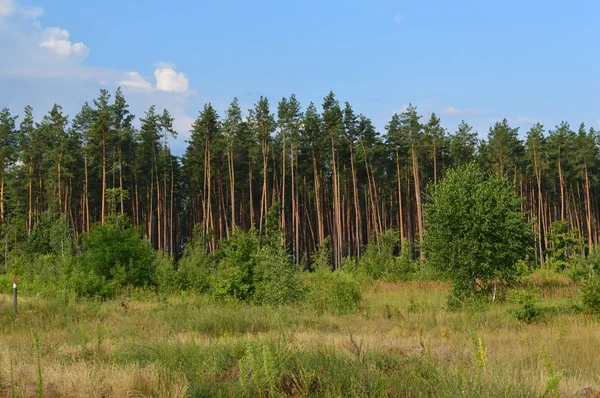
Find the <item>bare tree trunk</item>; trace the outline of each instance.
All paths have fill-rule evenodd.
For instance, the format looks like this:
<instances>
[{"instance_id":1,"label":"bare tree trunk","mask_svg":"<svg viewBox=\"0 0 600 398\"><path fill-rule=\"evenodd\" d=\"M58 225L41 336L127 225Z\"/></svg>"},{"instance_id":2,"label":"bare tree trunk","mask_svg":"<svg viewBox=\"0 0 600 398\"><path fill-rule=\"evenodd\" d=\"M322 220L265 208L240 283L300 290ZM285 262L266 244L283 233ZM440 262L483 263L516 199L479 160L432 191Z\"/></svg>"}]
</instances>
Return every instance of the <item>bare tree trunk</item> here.
<instances>
[{"instance_id":1,"label":"bare tree trunk","mask_svg":"<svg viewBox=\"0 0 600 398\"><path fill-rule=\"evenodd\" d=\"M423 225L422 212L421 201L420 182L418 166L418 160L414 142L411 147L414 181L415 195L417 215L417 231L419 235L419 241L422 248L423 238ZM420 255L421 259L424 259L424 254L421 248L420 250Z\"/></svg>"},{"instance_id":2,"label":"bare tree trunk","mask_svg":"<svg viewBox=\"0 0 600 398\"><path fill-rule=\"evenodd\" d=\"M263 182L261 198L261 204L259 224L259 233L263 234L262 233L263 227L263 221L265 216L268 209L267 176L267 167L268 145L264 139L261 143L262 156L263 160Z\"/></svg>"},{"instance_id":3,"label":"bare tree trunk","mask_svg":"<svg viewBox=\"0 0 600 398\"><path fill-rule=\"evenodd\" d=\"M361 210L359 204L357 180L356 170L354 162L353 149L353 143L351 146L351 154L350 158L351 162L351 166L353 193L354 210L355 216L355 233L356 253L358 258L360 258L361 254L360 248L361 244Z\"/></svg>"},{"instance_id":4,"label":"bare tree trunk","mask_svg":"<svg viewBox=\"0 0 600 398\"><path fill-rule=\"evenodd\" d=\"M403 210L402 197L401 178L399 162L399 155L396 151L396 163L397 181L398 197L399 219L400 241L400 245L404 244L405 239L404 228L404 221Z\"/></svg>"},{"instance_id":5,"label":"bare tree trunk","mask_svg":"<svg viewBox=\"0 0 600 398\"><path fill-rule=\"evenodd\" d=\"M228 155L228 167L229 171L230 189L231 222L231 226L232 232L235 228L236 223L235 204L235 173L233 157L233 152L229 148Z\"/></svg>"},{"instance_id":6,"label":"bare tree trunk","mask_svg":"<svg viewBox=\"0 0 600 398\"><path fill-rule=\"evenodd\" d=\"M252 182L253 178L252 165L250 165L249 170L249 196L250 218L250 228L254 228L255 226L255 216L253 198L253 186Z\"/></svg>"},{"instance_id":7,"label":"bare tree trunk","mask_svg":"<svg viewBox=\"0 0 600 398\"><path fill-rule=\"evenodd\" d=\"M28 223L27 228L28 236L32 235L31 234L32 229L33 225L32 224L32 220L33 208L32 210L33 203L32 199L33 193L33 164L34 163L30 162L29 169L29 173L28 196Z\"/></svg>"},{"instance_id":8,"label":"bare tree trunk","mask_svg":"<svg viewBox=\"0 0 600 398\"><path fill-rule=\"evenodd\" d=\"M285 209L285 195L286 173L286 154L285 150L286 148L285 133L282 136L282 160L281 177L282 181L281 188L282 186L281 193L281 217L280 224L281 228L285 235L286 222Z\"/></svg>"},{"instance_id":9,"label":"bare tree trunk","mask_svg":"<svg viewBox=\"0 0 600 398\"><path fill-rule=\"evenodd\" d=\"M104 226L105 222L105 213L106 191L106 183L107 185L106 178L106 132L103 132L102 145L102 186L101 209L101 222Z\"/></svg>"},{"instance_id":10,"label":"bare tree trunk","mask_svg":"<svg viewBox=\"0 0 600 398\"><path fill-rule=\"evenodd\" d=\"M324 237L324 233L323 216L321 206L321 191L320 187L316 156L313 149L313 170L314 176L315 204L317 216L318 245L322 244Z\"/></svg>"},{"instance_id":11,"label":"bare tree trunk","mask_svg":"<svg viewBox=\"0 0 600 398\"><path fill-rule=\"evenodd\" d=\"M588 243L588 247L591 252L594 244L593 240L592 229L592 222L591 224L592 213L590 195L590 190L589 177L587 168L587 164L584 164L585 183L586 199L586 221L587 227Z\"/></svg>"}]
</instances>

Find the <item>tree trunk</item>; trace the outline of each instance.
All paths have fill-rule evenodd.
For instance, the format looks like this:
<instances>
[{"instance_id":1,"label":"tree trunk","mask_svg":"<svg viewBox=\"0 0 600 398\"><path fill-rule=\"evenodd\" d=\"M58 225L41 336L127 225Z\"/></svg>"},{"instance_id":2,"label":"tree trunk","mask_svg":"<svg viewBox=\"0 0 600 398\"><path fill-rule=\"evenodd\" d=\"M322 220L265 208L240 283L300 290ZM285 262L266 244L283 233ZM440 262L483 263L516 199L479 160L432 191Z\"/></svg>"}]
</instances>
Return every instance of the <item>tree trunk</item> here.
<instances>
[{"instance_id":1,"label":"tree trunk","mask_svg":"<svg viewBox=\"0 0 600 398\"><path fill-rule=\"evenodd\" d=\"M404 223L403 208L402 197L401 178L399 162L399 155L396 150L396 163L397 181L398 197L399 219L400 241L400 245L404 244L405 239L404 228Z\"/></svg>"},{"instance_id":2,"label":"tree trunk","mask_svg":"<svg viewBox=\"0 0 600 398\"><path fill-rule=\"evenodd\" d=\"M417 232L419 236L419 241L422 248L423 238L423 223L422 216L421 199L420 182L418 166L418 160L414 142L411 146L411 150L413 169L415 194L417 219ZM421 248L420 250L420 255L421 259L424 259L424 254Z\"/></svg>"}]
</instances>

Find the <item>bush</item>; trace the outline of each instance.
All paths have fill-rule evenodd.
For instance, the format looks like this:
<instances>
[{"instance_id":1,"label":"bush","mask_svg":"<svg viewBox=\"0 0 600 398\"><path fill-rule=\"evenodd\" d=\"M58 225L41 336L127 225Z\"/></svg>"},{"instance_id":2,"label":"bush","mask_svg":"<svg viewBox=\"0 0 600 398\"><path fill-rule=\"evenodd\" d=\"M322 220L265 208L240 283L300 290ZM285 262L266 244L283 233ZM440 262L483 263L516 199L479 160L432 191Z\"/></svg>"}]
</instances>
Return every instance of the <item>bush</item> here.
<instances>
[{"instance_id":1,"label":"bush","mask_svg":"<svg viewBox=\"0 0 600 398\"><path fill-rule=\"evenodd\" d=\"M32 257L38 255L51 254L72 255L73 235L70 224L65 217L58 218L49 213L45 213L42 218L34 227L30 236L24 246L24 250L25 254Z\"/></svg>"},{"instance_id":2,"label":"bush","mask_svg":"<svg viewBox=\"0 0 600 398\"><path fill-rule=\"evenodd\" d=\"M540 308L536 306L538 299L534 295L529 292L525 291L518 291L513 294L513 301L520 306L510 312L517 320L528 323L532 321L536 318L540 316L542 312Z\"/></svg>"},{"instance_id":3,"label":"bush","mask_svg":"<svg viewBox=\"0 0 600 398\"><path fill-rule=\"evenodd\" d=\"M416 270L415 263L411 258L411 251L408 242L403 242L401 246L399 256L394 255L398 251L399 241L398 231L392 230L387 230L378 236L374 236L366 248L358 264L358 270L370 278L376 280L397 281L410 279Z\"/></svg>"},{"instance_id":4,"label":"bush","mask_svg":"<svg viewBox=\"0 0 600 398\"><path fill-rule=\"evenodd\" d=\"M82 238L84 252L80 259L80 270L91 273L108 281L114 280L119 284L130 284L134 286L146 286L155 284L154 256L155 252L150 246L147 240L141 238L136 229L130 226L127 220L122 217L117 218L111 217L105 225L97 225L92 228L89 233L84 234Z\"/></svg>"},{"instance_id":5,"label":"bush","mask_svg":"<svg viewBox=\"0 0 600 398\"><path fill-rule=\"evenodd\" d=\"M186 290L191 290L202 293L207 292L211 285L211 281L214 275L216 269L212 255L208 254L208 248L209 236L203 233L200 228L196 228L194 232L193 239L189 241L185 248L183 256L179 261L173 283L177 289Z\"/></svg>"},{"instance_id":6,"label":"bush","mask_svg":"<svg viewBox=\"0 0 600 398\"><path fill-rule=\"evenodd\" d=\"M267 246L261 248L256 256L255 287L253 301L259 304L281 305L295 301L301 298L303 292L299 276L299 270L292 264L291 257L283 247L274 247Z\"/></svg>"},{"instance_id":7,"label":"bush","mask_svg":"<svg viewBox=\"0 0 600 398\"><path fill-rule=\"evenodd\" d=\"M579 236L579 231L576 229L571 229L567 220L562 220L551 223L550 232L549 237L550 245L545 252L548 254L548 262L547 266L551 267L557 270L563 270L569 266L573 257L582 252L585 247L584 238Z\"/></svg>"},{"instance_id":8,"label":"bush","mask_svg":"<svg viewBox=\"0 0 600 398\"><path fill-rule=\"evenodd\" d=\"M584 308L592 312L600 312L600 277L593 273L590 273L587 278L584 282L581 288L581 297Z\"/></svg>"},{"instance_id":9,"label":"bush","mask_svg":"<svg viewBox=\"0 0 600 398\"><path fill-rule=\"evenodd\" d=\"M298 269L292 264L291 259L285 248L280 246L281 239L277 239L272 236L267 240L259 239L254 229L248 232L235 230L228 240L221 240L216 269L216 273L211 286L213 294L216 298L232 297L242 301L253 302L259 304L269 304L278 305L290 302L299 298L301 294L301 286L298 276Z\"/></svg>"},{"instance_id":10,"label":"bush","mask_svg":"<svg viewBox=\"0 0 600 398\"><path fill-rule=\"evenodd\" d=\"M345 314L355 311L359 308L362 298L362 294L360 284L352 274L343 270L332 271L322 268L313 273L307 273L306 277L308 284L308 303L316 310L320 312L331 312L337 314Z\"/></svg>"},{"instance_id":11,"label":"bush","mask_svg":"<svg viewBox=\"0 0 600 398\"><path fill-rule=\"evenodd\" d=\"M213 295L218 298L232 297L243 301L250 300L254 293L254 272L256 267L254 254L259 250L259 241L255 229L247 232L237 229L235 229L229 239L219 241L220 248L218 254L218 262L215 281L212 287Z\"/></svg>"},{"instance_id":12,"label":"bush","mask_svg":"<svg viewBox=\"0 0 600 398\"><path fill-rule=\"evenodd\" d=\"M161 251L156 254L153 267L155 271L155 274L157 291L161 293L173 293L180 289L177 278L177 271L174 266L172 258L167 254Z\"/></svg>"}]
</instances>

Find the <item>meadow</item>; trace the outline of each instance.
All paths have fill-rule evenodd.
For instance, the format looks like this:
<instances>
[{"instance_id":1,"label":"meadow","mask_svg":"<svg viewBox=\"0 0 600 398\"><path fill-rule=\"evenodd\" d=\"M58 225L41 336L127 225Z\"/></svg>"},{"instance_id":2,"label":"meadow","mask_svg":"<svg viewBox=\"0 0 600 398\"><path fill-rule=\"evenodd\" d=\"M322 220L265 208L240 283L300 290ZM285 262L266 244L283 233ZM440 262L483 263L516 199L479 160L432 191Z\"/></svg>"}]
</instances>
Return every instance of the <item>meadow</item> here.
<instances>
[{"instance_id":1,"label":"meadow","mask_svg":"<svg viewBox=\"0 0 600 398\"><path fill-rule=\"evenodd\" d=\"M165 295L144 291L125 292L117 299L101 302L86 300L58 300L25 295L20 296L18 316L13 315L11 296L0 297L0 397L7 397L217 397L221 396L256 397L301 397L314 396L337 397L459 397L488 397L591 396L600 383L600 342L597 317L580 309L578 287L566 277L546 277L538 272L517 289L526 290L539 300L520 300L514 292L495 301L463 306L457 310L448 308L447 300L450 284L446 282L424 281L390 283L377 282L364 285L360 308L347 314L319 311L304 303L281 306L261 306L185 293Z\"/></svg>"}]
</instances>

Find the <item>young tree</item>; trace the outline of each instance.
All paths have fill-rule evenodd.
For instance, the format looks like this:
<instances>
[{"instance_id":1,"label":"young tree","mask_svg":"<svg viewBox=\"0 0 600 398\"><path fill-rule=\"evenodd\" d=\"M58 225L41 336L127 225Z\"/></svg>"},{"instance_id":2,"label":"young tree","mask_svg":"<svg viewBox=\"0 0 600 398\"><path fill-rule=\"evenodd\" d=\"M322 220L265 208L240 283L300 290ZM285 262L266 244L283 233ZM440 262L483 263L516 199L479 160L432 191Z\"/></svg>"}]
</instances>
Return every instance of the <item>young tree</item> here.
<instances>
[{"instance_id":1,"label":"young tree","mask_svg":"<svg viewBox=\"0 0 600 398\"><path fill-rule=\"evenodd\" d=\"M520 200L503 176L486 174L472 162L469 166L451 169L443 180L431 190L429 203L425 206L425 244L428 261L435 267L450 274L454 283L454 293L459 299L474 295L492 294L495 298L497 282L513 283L520 272L519 261L526 259L533 246L533 233L528 224L522 217L520 209Z\"/></svg>"}]
</instances>

